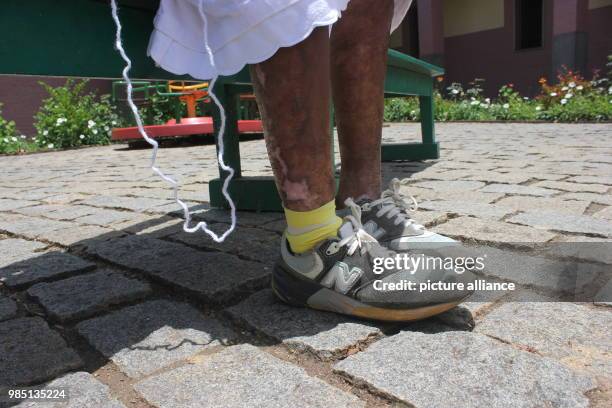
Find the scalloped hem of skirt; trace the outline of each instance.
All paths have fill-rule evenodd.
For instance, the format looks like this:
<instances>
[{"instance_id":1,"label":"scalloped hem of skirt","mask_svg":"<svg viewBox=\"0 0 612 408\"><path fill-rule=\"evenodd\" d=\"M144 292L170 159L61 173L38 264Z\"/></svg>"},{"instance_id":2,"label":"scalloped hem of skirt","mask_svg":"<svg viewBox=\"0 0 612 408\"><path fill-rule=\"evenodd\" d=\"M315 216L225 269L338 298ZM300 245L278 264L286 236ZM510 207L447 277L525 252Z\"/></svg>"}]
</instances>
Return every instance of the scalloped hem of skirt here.
<instances>
[{"instance_id":1,"label":"scalloped hem of skirt","mask_svg":"<svg viewBox=\"0 0 612 408\"><path fill-rule=\"evenodd\" d=\"M227 76L235 74L242 70L246 65L260 63L272 57L280 48L294 46L307 38L315 28L329 26L335 23L340 17L342 9L330 12L330 18L314 21L304 26L302 30L296 30L294 35L288 38L277 37L278 41L262 41L256 46L249 46L247 35L252 39L260 39L268 38L264 35L258 36L257 31L265 32L263 24L244 34L225 46L221 50L214 53L215 67L210 64L208 54L188 47L182 44L158 29L154 29L150 39L148 54L162 69L177 75L188 75L197 79L207 80L220 75ZM234 56L240 54L240 59Z\"/></svg>"}]
</instances>

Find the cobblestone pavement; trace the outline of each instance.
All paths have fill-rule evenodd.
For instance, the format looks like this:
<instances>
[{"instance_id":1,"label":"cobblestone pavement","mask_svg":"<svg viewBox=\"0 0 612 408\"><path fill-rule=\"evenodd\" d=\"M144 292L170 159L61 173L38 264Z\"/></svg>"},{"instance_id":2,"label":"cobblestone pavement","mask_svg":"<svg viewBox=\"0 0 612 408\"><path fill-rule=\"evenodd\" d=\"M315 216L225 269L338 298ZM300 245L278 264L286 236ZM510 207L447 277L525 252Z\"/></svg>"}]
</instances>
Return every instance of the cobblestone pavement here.
<instances>
[{"instance_id":1,"label":"cobblestone pavement","mask_svg":"<svg viewBox=\"0 0 612 408\"><path fill-rule=\"evenodd\" d=\"M286 306L275 301L267 286L284 221L279 213L239 213L239 230L223 245L214 244L205 234L184 234L168 187L150 174L148 150L128 150L121 145L0 159L0 384L70 386L72 407L361 407L397 406L434 407L608 407L612 398L612 309L605 303L509 302L504 299L470 303L435 318L412 324L380 324ZM414 217L432 229L464 241L516 253L516 259L530 259L536 249L519 243L612 241L612 125L502 124L440 124L437 128L442 147L441 160L384 164L384 178L408 177L411 183L403 188L422 203ZM220 229L227 227L228 213L208 208L207 181L217 175L213 145L162 148L158 164L182 181L182 195L197 212L197 219L205 219ZM270 171L262 139L242 142L244 175L268 175ZM501 267L492 274L525 285L541 296L554 296L536 275L508 275ZM385 126L385 140L416 140L417 127L409 123ZM589 271L610 268L610 250L601 257L582 256L577 262ZM577 257L562 250L546 254L560 262Z\"/></svg>"}]
</instances>

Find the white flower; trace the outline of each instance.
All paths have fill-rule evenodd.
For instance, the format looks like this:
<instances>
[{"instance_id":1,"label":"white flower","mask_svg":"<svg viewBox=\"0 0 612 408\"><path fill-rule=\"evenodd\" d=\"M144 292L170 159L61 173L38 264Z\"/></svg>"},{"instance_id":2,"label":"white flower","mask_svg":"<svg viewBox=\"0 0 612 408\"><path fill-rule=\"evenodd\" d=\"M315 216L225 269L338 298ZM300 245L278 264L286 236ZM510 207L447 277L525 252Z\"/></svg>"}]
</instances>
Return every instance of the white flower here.
<instances>
[{"instance_id":1,"label":"white flower","mask_svg":"<svg viewBox=\"0 0 612 408\"><path fill-rule=\"evenodd\" d=\"M79 137L81 140L85 138L85 137L82 133Z\"/></svg>"},{"instance_id":2,"label":"white flower","mask_svg":"<svg viewBox=\"0 0 612 408\"><path fill-rule=\"evenodd\" d=\"M556 92L552 92L551 94L550 92L550 96L553 97L557 96L557 93Z\"/></svg>"},{"instance_id":3,"label":"white flower","mask_svg":"<svg viewBox=\"0 0 612 408\"><path fill-rule=\"evenodd\" d=\"M566 94L565 99L569 99L573 97L573 94L570 92Z\"/></svg>"},{"instance_id":4,"label":"white flower","mask_svg":"<svg viewBox=\"0 0 612 408\"><path fill-rule=\"evenodd\" d=\"M15 137L11 137L11 139L13 142L17 142L18 139Z\"/></svg>"},{"instance_id":5,"label":"white flower","mask_svg":"<svg viewBox=\"0 0 612 408\"><path fill-rule=\"evenodd\" d=\"M480 106L485 109L488 109L489 107L489 105L485 104L481 104Z\"/></svg>"},{"instance_id":6,"label":"white flower","mask_svg":"<svg viewBox=\"0 0 612 408\"><path fill-rule=\"evenodd\" d=\"M53 149L54 148L54 144L52 143L50 143L46 146L50 149Z\"/></svg>"},{"instance_id":7,"label":"white flower","mask_svg":"<svg viewBox=\"0 0 612 408\"><path fill-rule=\"evenodd\" d=\"M562 89L562 91L567 91L569 88L566 86L565 85Z\"/></svg>"},{"instance_id":8,"label":"white flower","mask_svg":"<svg viewBox=\"0 0 612 408\"><path fill-rule=\"evenodd\" d=\"M541 106L537 106L536 109L536 111L541 111L542 109L542 107Z\"/></svg>"},{"instance_id":9,"label":"white flower","mask_svg":"<svg viewBox=\"0 0 612 408\"><path fill-rule=\"evenodd\" d=\"M9 142L8 138L4 138L3 140L6 144L7 143Z\"/></svg>"},{"instance_id":10,"label":"white flower","mask_svg":"<svg viewBox=\"0 0 612 408\"><path fill-rule=\"evenodd\" d=\"M490 98L486 98L485 101L487 104L490 104L491 101Z\"/></svg>"},{"instance_id":11,"label":"white flower","mask_svg":"<svg viewBox=\"0 0 612 408\"><path fill-rule=\"evenodd\" d=\"M457 94L460 92L456 89L453 89L451 92L451 93L456 95Z\"/></svg>"},{"instance_id":12,"label":"white flower","mask_svg":"<svg viewBox=\"0 0 612 408\"><path fill-rule=\"evenodd\" d=\"M98 134L98 130L97 129L93 129L92 132L95 136L96 135Z\"/></svg>"},{"instance_id":13,"label":"white flower","mask_svg":"<svg viewBox=\"0 0 612 408\"><path fill-rule=\"evenodd\" d=\"M107 133L108 136L111 136L112 135L112 131L109 130Z\"/></svg>"},{"instance_id":14,"label":"white flower","mask_svg":"<svg viewBox=\"0 0 612 408\"><path fill-rule=\"evenodd\" d=\"M67 121L67 119L62 117L58 118L57 117L56 124L56 125L60 125L65 122Z\"/></svg>"},{"instance_id":15,"label":"white flower","mask_svg":"<svg viewBox=\"0 0 612 408\"><path fill-rule=\"evenodd\" d=\"M104 130L107 131L109 131L110 128L108 126L104 126Z\"/></svg>"},{"instance_id":16,"label":"white flower","mask_svg":"<svg viewBox=\"0 0 612 408\"><path fill-rule=\"evenodd\" d=\"M510 105L507 103L506 102L503 106L504 109L509 109Z\"/></svg>"},{"instance_id":17,"label":"white flower","mask_svg":"<svg viewBox=\"0 0 612 408\"><path fill-rule=\"evenodd\" d=\"M118 123L114 120L112 121L111 122L112 125L116 125Z\"/></svg>"},{"instance_id":18,"label":"white flower","mask_svg":"<svg viewBox=\"0 0 612 408\"><path fill-rule=\"evenodd\" d=\"M480 102L476 100L473 100L471 103L472 106L476 105L480 105Z\"/></svg>"},{"instance_id":19,"label":"white flower","mask_svg":"<svg viewBox=\"0 0 612 408\"><path fill-rule=\"evenodd\" d=\"M580 85L575 88L578 90L582 90L585 88L581 85Z\"/></svg>"},{"instance_id":20,"label":"white flower","mask_svg":"<svg viewBox=\"0 0 612 408\"><path fill-rule=\"evenodd\" d=\"M414 110L410 111L411 116L412 115L415 115L416 114L416 110Z\"/></svg>"},{"instance_id":21,"label":"white flower","mask_svg":"<svg viewBox=\"0 0 612 408\"><path fill-rule=\"evenodd\" d=\"M33 137L32 140L35 141L38 139L35 137Z\"/></svg>"},{"instance_id":22,"label":"white flower","mask_svg":"<svg viewBox=\"0 0 612 408\"><path fill-rule=\"evenodd\" d=\"M88 120L88 128L90 128L90 129L96 125L96 124L93 120L89 119L91 120Z\"/></svg>"},{"instance_id":23,"label":"white flower","mask_svg":"<svg viewBox=\"0 0 612 408\"><path fill-rule=\"evenodd\" d=\"M49 132L47 131L49 130L44 130L43 133L44 136L47 136Z\"/></svg>"},{"instance_id":24,"label":"white flower","mask_svg":"<svg viewBox=\"0 0 612 408\"><path fill-rule=\"evenodd\" d=\"M608 93L611 94L612 94L612 87L611 85L608 89Z\"/></svg>"},{"instance_id":25,"label":"white flower","mask_svg":"<svg viewBox=\"0 0 612 408\"><path fill-rule=\"evenodd\" d=\"M26 139L26 136L25 135L21 135L20 138L22 139Z\"/></svg>"},{"instance_id":26,"label":"white flower","mask_svg":"<svg viewBox=\"0 0 612 408\"><path fill-rule=\"evenodd\" d=\"M527 97L522 98L526 101L527 101L530 99Z\"/></svg>"},{"instance_id":27,"label":"white flower","mask_svg":"<svg viewBox=\"0 0 612 408\"><path fill-rule=\"evenodd\" d=\"M568 102L567 99L563 99L559 102L563 105L564 105Z\"/></svg>"},{"instance_id":28,"label":"white flower","mask_svg":"<svg viewBox=\"0 0 612 408\"><path fill-rule=\"evenodd\" d=\"M571 82L568 84L570 88L574 88L576 87L576 83L575 82Z\"/></svg>"}]
</instances>

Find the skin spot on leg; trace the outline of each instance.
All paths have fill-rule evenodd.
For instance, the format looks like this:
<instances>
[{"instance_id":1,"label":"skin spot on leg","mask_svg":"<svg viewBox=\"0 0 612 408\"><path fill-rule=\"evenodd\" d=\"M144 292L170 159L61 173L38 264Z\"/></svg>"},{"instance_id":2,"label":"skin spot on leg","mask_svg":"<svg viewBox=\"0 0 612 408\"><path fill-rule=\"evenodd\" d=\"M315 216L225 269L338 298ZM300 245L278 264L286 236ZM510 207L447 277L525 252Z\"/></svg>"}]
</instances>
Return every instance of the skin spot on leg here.
<instances>
[{"instance_id":1,"label":"skin spot on leg","mask_svg":"<svg viewBox=\"0 0 612 408\"><path fill-rule=\"evenodd\" d=\"M314 201L314 198L310 192L307 184L305 180L298 182L294 182L290 180L286 179L283 182L283 190L285 194L288 201L308 201L306 200Z\"/></svg>"}]
</instances>

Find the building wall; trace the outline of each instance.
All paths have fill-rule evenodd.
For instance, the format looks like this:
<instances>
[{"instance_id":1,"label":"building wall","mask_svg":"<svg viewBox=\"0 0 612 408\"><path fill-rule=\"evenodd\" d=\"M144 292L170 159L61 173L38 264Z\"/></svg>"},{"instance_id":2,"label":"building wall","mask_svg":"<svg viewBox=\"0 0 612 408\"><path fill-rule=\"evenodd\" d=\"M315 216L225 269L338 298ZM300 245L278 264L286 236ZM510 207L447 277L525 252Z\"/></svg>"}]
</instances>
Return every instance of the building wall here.
<instances>
[{"instance_id":1,"label":"building wall","mask_svg":"<svg viewBox=\"0 0 612 408\"><path fill-rule=\"evenodd\" d=\"M548 76L551 57L550 33L551 27L550 16L551 0L544 2L544 25L543 46L539 48L515 51L514 10L514 0L493 0L489 6L491 15L476 8L478 4L467 7L467 3L481 3L478 1L446 0L444 4L445 17L451 11L458 12L457 4L465 4L460 15L464 20L473 22L469 31L466 23L462 23L464 27L463 33L458 35L446 35L456 31L445 29L444 57L447 81L467 83L476 78L486 79L486 93L492 97L503 84L513 83L517 89L526 94L535 94L539 88L538 79L544 76ZM480 27L493 27L481 31Z\"/></svg>"},{"instance_id":2,"label":"building wall","mask_svg":"<svg viewBox=\"0 0 612 408\"><path fill-rule=\"evenodd\" d=\"M452 37L501 28L504 26L504 0L444 0L443 5L443 25L445 38Z\"/></svg>"},{"instance_id":3,"label":"building wall","mask_svg":"<svg viewBox=\"0 0 612 408\"><path fill-rule=\"evenodd\" d=\"M15 121L18 129L21 133L30 136L35 135L36 131L33 125L33 117L40 107L42 100L46 98L48 94L38 82L42 81L52 86L57 86L62 85L66 82L66 78L54 77L28 76L6 75L0 75L0 103L2 103L2 114L5 119ZM110 94L113 81L104 79L93 79L88 82L87 92L94 91L103 94Z\"/></svg>"},{"instance_id":4,"label":"building wall","mask_svg":"<svg viewBox=\"0 0 612 408\"><path fill-rule=\"evenodd\" d=\"M587 51L588 55L587 72L590 73L597 69L603 70L607 61L607 56L612 54L612 0L590 0L589 7L587 28L588 40L588 47Z\"/></svg>"}]
</instances>

